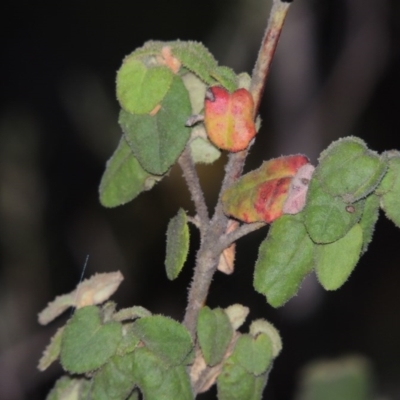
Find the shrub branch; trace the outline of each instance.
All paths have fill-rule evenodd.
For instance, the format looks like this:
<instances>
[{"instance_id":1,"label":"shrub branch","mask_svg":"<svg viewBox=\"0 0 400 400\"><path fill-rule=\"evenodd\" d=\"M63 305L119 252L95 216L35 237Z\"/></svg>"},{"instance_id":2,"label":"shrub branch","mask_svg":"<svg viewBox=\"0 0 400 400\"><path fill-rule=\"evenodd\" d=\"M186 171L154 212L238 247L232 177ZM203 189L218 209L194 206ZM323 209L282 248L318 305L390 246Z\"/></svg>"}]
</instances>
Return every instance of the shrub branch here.
<instances>
[{"instance_id":1,"label":"shrub branch","mask_svg":"<svg viewBox=\"0 0 400 400\"><path fill-rule=\"evenodd\" d=\"M223 211L221 199L222 193L241 176L244 164L248 153L248 149L235 153L231 153L225 169L225 174L214 214L205 231L204 224L202 230L206 232L197 255L194 276L189 290L188 303L183 323L189 331L193 339L195 339L198 314L201 308L205 304L212 278L217 268L219 258L224 245L234 241L253 230L258 229L261 225L249 224L225 236L228 220ZM279 0L274 0L267 27L253 72L250 90L255 104L254 119L258 112L266 80L269 72L272 59L290 3L286 3ZM196 206L196 200L190 188ZM204 218L200 215L200 219Z\"/></svg>"}]
</instances>

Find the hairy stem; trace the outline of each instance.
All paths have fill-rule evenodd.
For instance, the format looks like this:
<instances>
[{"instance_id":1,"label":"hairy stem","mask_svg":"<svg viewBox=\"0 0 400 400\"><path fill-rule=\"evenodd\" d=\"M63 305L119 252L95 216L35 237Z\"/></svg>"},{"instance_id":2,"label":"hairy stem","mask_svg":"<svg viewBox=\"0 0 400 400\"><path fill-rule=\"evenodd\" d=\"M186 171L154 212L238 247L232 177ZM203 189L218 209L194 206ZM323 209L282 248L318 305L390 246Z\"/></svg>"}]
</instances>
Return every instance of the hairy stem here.
<instances>
[{"instance_id":1,"label":"hairy stem","mask_svg":"<svg viewBox=\"0 0 400 400\"><path fill-rule=\"evenodd\" d=\"M193 201L195 205L196 212L198 216L200 221L199 228L201 232L202 237L204 236L205 230L209 222L209 217L207 208L203 192L201 188L197 172L196 171L189 148L187 146L183 152L178 161L181 168Z\"/></svg>"},{"instance_id":2,"label":"hairy stem","mask_svg":"<svg viewBox=\"0 0 400 400\"><path fill-rule=\"evenodd\" d=\"M238 237L234 236L234 232L225 236L228 220L223 211L221 200L222 193L241 176L244 164L248 153L247 149L239 152L230 154L220 192L214 215L209 223L205 236L197 255L195 271L189 292L188 303L183 323L189 331L193 339L195 339L197 318L201 307L205 304L211 282L217 267L219 258L225 244L231 240L231 243L242 235L261 226L253 225L249 228L239 228ZM253 72L250 90L255 103L254 118L257 114L272 59L290 3L285 3L280 0L274 0L267 27ZM192 193L193 198L196 204L195 198Z\"/></svg>"},{"instance_id":3,"label":"hairy stem","mask_svg":"<svg viewBox=\"0 0 400 400\"><path fill-rule=\"evenodd\" d=\"M229 233L222 236L221 235L220 241L220 245L222 249L224 249L228 247L236 241L242 237L248 234L265 226L267 224L263 222L253 222L255 223L244 224L242 225L238 228Z\"/></svg>"},{"instance_id":4,"label":"hairy stem","mask_svg":"<svg viewBox=\"0 0 400 400\"><path fill-rule=\"evenodd\" d=\"M255 106L254 111L254 117L256 117L260 106L261 100L265 85L266 79L268 75L273 57L283 26L289 7L291 3L283 2L280 0L274 0L271 11L266 31L264 35L255 66L253 70L250 88L250 93L252 94Z\"/></svg>"}]
</instances>

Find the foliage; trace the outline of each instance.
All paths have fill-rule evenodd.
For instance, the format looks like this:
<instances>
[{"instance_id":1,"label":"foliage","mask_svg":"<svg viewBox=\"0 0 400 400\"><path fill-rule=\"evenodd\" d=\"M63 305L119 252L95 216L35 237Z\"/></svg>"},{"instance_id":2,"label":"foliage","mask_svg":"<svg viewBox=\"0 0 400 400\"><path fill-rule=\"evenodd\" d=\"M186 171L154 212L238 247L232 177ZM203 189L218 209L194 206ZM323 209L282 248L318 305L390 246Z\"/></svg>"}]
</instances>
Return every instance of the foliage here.
<instances>
[{"instance_id":1,"label":"foliage","mask_svg":"<svg viewBox=\"0 0 400 400\"><path fill-rule=\"evenodd\" d=\"M58 359L70 377L61 377L47 399L137 399L140 391L146 399L192 399L216 383L219 399L260 399L275 359L281 351L282 343L278 332L267 320L252 321L248 333L240 331L250 309L236 303L226 309L207 307L205 303L212 278L217 269L232 272L234 264L234 242L254 230L271 223L267 236L260 246L254 274L254 288L274 307L279 307L295 296L305 276L314 270L324 290L336 290L346 282L371 241L380 208L400 228L398 200L400 196L400 153L392 151L379 154L369 149L361 139L353 137L338 139L320 154L317 167L312 166L305 155L290 155L266 161L257 169L241 176L243 164L258 129L257 112L272 53L261 51L251 81L245 73L237 75L227 67L221 66L201 43L180 41L162 42L150 41L125 58L117 76L117 98L121 107L119 121L123 133L119 145L108 162L100 186L100 202L107 207L115 207L129 202L164 178L175 163L180 164L198 214L191 217L181 208L168 224L165 266L168 279L175 279L183 268L189 251L189 221L200 229L200 244L185 317L182 323L135 306L117 311L115 303L108 301L123 279L121 272L100 274L80 284L72 293L58 297L39 314L39 321L45 325L71 306L77 309L64 327L58 330L39 363L41 371ZM222 149L231 152L215 213L210 219L195 167L196 163L212 163L220 156ZM280 32L289 4L275 0L262 48L274 47L280 34L270 35L271 31ZM318 399L317 391L307 390L302 398Z\"/></svg>"}]
</instances>

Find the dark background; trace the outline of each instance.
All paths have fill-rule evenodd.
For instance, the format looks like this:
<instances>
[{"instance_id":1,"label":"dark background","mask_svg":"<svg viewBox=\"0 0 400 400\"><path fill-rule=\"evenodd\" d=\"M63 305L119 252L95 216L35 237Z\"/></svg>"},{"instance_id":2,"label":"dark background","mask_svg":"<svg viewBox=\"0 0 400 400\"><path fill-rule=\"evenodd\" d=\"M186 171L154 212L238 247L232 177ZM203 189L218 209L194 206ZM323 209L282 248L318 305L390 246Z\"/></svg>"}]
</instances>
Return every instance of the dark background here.
<instances>
[{"instance_id":1,"label":"dark background","mask_svg":"<svg viewBox=\"0 0 400 400\"><path fill-rule=\"evenodd\" d=\"M123 57L148 40L196 40L204 42L222 64L240 71L251 72L268 15L270 1L245 0L167 1L72 1L66 2L3 2L0 14L0 400L43 399L61 370L57 365L40 374L36 369L37 361L49 338L68 315L47 327L38 326L37 314L54 296L71 291L79 281L86 256L90 258L84 276L120 269L126 278L114 298L120 306L140 305L178 319L183 318L187 286L191 279L193 255L177 281L168 282L163 269L166 225L179 207L193 210L179 170L174 167L169 177L130 204L114 209L101 208L98 201L98 186L106 162L118 143L120 132L117 122L118 105L114 96L115 75ZM315 163L319 153L334 139L350 135L359 136L378 152L400 147L399 112L399 72L400 8L395 0L296 0L290 10L267 87L261 110L263 125L247 163L247 170L258 166L264 160L278 155L303 152ZM367 357L374 367L377 391L388 399L400 399L400 298L399 231L381 215L373 242L347 283L337 292L325 293L312 276L306 279L298 296L281 309L274 310L252 288L252 273L258 245L267 232L266 228L238 242L236 272L231 276L216 275L212 287L208 305L225 307L237 301L251 308L250 319L265 317L274 323L283 336L284 350L275 363L265 397L271 400L293 399L300 369L310 361L356 353ZM215 201L223 171L224 158L214 165L198 168L210 206ZM192 251L197 248L197 233L192 230Z\"/></svg>"}]
</instances>

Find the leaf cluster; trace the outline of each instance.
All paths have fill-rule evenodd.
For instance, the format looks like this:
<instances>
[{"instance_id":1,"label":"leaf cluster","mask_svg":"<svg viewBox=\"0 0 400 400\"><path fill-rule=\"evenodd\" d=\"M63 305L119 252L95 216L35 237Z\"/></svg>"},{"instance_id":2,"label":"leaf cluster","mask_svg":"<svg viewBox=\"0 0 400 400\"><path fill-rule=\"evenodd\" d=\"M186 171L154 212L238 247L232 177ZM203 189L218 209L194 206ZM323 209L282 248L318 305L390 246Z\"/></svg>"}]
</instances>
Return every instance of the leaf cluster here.
<instances>
[{"instance_id":1,"label":"leaf cluster","mask_svg":"<svg viewBox=\"0 0 400 400\"><path fill-rule=\"evenodd\" d=\"M204 97L207 85L219 85L230 91L235 90L244 80L242 76L237 76L230 68L219 66L213 56L201 43L177 41L165 42L150 41L126 57L117 75L117 97L121 107L119 121L123 134L117 148L107 164L100 186L100 202L107 207L115 207L131 201L142 192L150 189L165 176L188 144L194 163L210 163L218 159L221 153L208 139L203 126L186 127L186 122L190 116L200 113L204 106Z\"/></svg>"},{"instance_id":2,"label":"leaf cluster","mask_svg":"<svg viewBox=\"0 0 400 400\"><path fill-rule=\"evenodd\" d=\"M386 152L380 155L368 149L363 141L353 136L333 142L320 156L319 163L311 180L304 210L296 215L285 215L273 222L267 237L260 246L258 259L255 266L254 283L255 289L266 296L268 303L278 308L296 294L305 275L314 270L322 286L327 290L336 290L344 284L354 269L361 255L366 251L371 240L380 209L400 228L398 200L400 195L400 160L398 152Z\"/></svg>"}]
</instances>

